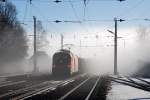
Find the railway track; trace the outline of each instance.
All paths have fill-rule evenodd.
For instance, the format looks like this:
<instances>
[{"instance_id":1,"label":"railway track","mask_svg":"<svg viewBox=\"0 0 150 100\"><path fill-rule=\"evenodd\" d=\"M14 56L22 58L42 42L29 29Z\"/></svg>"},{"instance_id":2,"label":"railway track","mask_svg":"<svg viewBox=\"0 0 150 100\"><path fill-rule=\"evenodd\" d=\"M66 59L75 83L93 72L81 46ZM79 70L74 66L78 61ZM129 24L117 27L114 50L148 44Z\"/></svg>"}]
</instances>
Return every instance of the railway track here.
<instances>
[{"instance_id":1,"label":"railway track","mask_svg":"<svg viewBox=\"0 0 150 100\"><path fill-rule=\"evenodd\" d=\"M107 93L111 80L115 82L127 85L140 89L145 90L150 92L150 82L140 78L122 77L115 77L111 76L107 77L103 76L90 76L86 74L82 75L79 75L72 78L70 78L63 80L58 81L56 80L45 81L37 84L32 84L27 86L27 87L8 92L0 95L0 99L2 99L9 100L7 99L14 100L38 100L79 100L105 100L105 96ZM6 82L9 86L10 81L7 82L6 80ZM1 84L3 84L2 82ZM20 84L22 84L21 82ZM5 83L5 80L4 82Z\"/></svg>"},{"instance_id":2,"label":"railway track","mask_svg":"<svg viewBox=\"0 0 150 100\"><path fill-rule=\"evenodd\" d=\"M25 88L39 84L41 84L43 82L52 80L52 77L46 74L47 75L43 74L45 75L36 75L22 74L24 75L20 75L6 76L0 76L1 79L0 84L0 97L1 97L5 94L9 93L13 91L19 90Z\"/></svg>"},{"instance_id":3,"label":"railway track","mask_svg":"<svg viewBox=\"0 0 150 100\"><path fill-rule=\"evenodd\" d=\"M84 74L80 75L79 75L63 80L50 80L41 82L36 84L30 83L30 84L25 82L19 84L23 84L21 88L13 89L10 91L5 92L0 94L0 99L9 100L47 100L85 100L98 100L96 99L104 100L105 96L106 92L108 91L107 86L108 88L107 84L109 85L107 81L110 78L103 76L96 76ZM14 85L11 87L15 87ZM8 83L9 85L9 80ZM6 86L2 87L3 88ZM16 84L17 86L17 83Z\"/></svg>"},{"instance_id":4,"label":"railway track","mask_svg":"<svg viewBox=\"0 0 150 100\"><path fill-rule=\"evenodd\" d=\"M9 83L4 85L0 85L0 99L7 99L7 100L12 97L12 96L21 94L27 92L28 89L28 91L35 87L38 87L39 86L40 88L39 84L42 85L42 83L47 83L45 82L40 81L38 82L33 81L35 82L27 81L20 81L16 82L9 82ZM44 87L44 84L43 85Z\"/></svg>"},{"instance_id":5,"label":"railway track","mask_svg":"<svg viewBox=\"0 0 150 100\"><path fill-rule=\"evenodd\" d=\"M150 92L150 82L145 80L141 78L137 78L125 77L109 77L113 80L112 81L122 84L130 86L136 88Z\"/></svg>"},{"instance_id":6,"label":"railway track","mask_svg":"<svg viewBox=\"0 0 150 100\"><path fill-rule=\"evenodd\" d=\"M0 95L4 94L8 92L14 91L18 89L23 88L31 84L36 84L34 83L30 83L25 80L23 81L15 81L17 82L7 81L0 84Z\"/></svg>"},{"instance_id":7,"label":"railway track","mask_svg":"<svg viewBox=\"0 0 150 100\"><path fill-rule=\"evenodd\" d=\"M15 81L24 80L28 78L28 76L31 76L33 74L29 73L25 73L23 74L18 74L10 75L6 75L0 76L0 83L4 81L10 80L8 81L12 80L10 81Z\"/></svg>"},{"instance_id":8,"label":"railway track","mask_svg":"<svg viewBox=\"0 0 150 100\"><path fill-rule=\"evenodd\" d=\"M71 82L72 82L77 78L79 77L79 76L78 76L64 80L60 81L53 81L53 80L42 82L38 84L33 84L26 86L26 87L11 91L4 93L0 95L0 99L4 99L7 100L9 99L14 100L27 99L29 98L45 92L47 91L51 91L54 90L59 86L64 86L70 83ZM84 75L80 75L81 78L82 77L84 77Z\"/></svg>"},{"instance_id":9,"label":"railway track","mask_svg":"<svg viewBox=\"0 0 150 100\"><path fill-rule=\"evenodd\" d=\"M100 77L90 77L88 78L82 82L78 85L63 96L58 99L61 100L90 100L91 96L94 91L94 89L95 89L97 85L100 80Z\"/></svg>"},{"instance_id":10,"label":"railway track","mask_svg":"<svg viewBox=\"0 0 150 100\"><path fill-rule=\"evenodd\" d=\"M27 100L38 100L36 99L41 100L96 100L100 99L101 100L105 100L106 95L107 93L108 87L106 81L107 79L108 81L108 78L101 76L87 76L85 77L81 77L77 79L72 82L65 84L65 83L53 90L42 93L42 92L36 95L26 99Z\"/></svg>"}]
</instances>

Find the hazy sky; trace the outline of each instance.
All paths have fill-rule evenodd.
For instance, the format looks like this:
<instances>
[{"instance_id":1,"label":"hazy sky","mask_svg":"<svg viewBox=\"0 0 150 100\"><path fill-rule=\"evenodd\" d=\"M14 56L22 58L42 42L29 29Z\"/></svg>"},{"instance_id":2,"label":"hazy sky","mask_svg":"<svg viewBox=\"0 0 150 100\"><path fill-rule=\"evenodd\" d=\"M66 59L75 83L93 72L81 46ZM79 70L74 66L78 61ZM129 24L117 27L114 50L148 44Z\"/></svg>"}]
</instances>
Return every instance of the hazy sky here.
<instances>
[{"instance_id":1,"label":"hazy sky","mask_svg":"<svg viewBox=\"0 0 150 100\"><path fill-rule=\"evenodd\" d=\"M31 6L29 0L12 0L12 2L16 5L18 12L18 16L19 20L24 21L24 23L29 24L26 26L28 30L32 31L33 29L31 26L33 22L33 20L32 16L36 16L38 20L42 20L45 27L49 32L54 33L71 33L76 32L89 33L98 31L102 29L103 30L101 27L108 29L112 28L113 30L114 25L113 18L115 17L122 18L128 20L125 22L119 23L120 28L121 27L135 27L138 25L143 25L145 24L149 26L150 22L141 19L150 18L150 14L149 12L150 8L149 3L150 5L150 0L127 0L123 2L120 2L116 0L87 0L86 8L83 1L84 0L62 0L63 2L56 4L58 3L52 2L55 0L32 0ZM97 21L86 21L81 24L77 23L61 23L57 24L53 22L51 22L55 20L70 20L68 21L75 20L81 20L79 21L86 20L99 20Z\"/></svg>"},{"instance_id":2,"label":"hazy sky","mask_svg":"<svg viewBox=\"0 0 150 100\"><path fill-rule=\"evenodd\" d=\"M113 45L113 38L107 38L107 36L111 35L111 34L107 32L107 29L114 31L114 20L113 22L114 17L125 19L126 21L122 22L118 22L118 35L124 37L124 39L118 41L123 48L125 43L128 44L135 43L129 41L134 41L135 37L136 28L140 25L148 26L150 25L150 21L146 21L142 19L149 18L150 18L150 14L149 12L150 8L149 3L150 5L150 0L127 0L123 2L120 2L116 0L87 0L86 7L84 4L83 0L61 0L64 2L58 3L52 2L55 0L32 0L32 3L30 4L29 0L11 0L16 6L16 7L18 11L18 19L28 25L23 25L25 26L26 30L29 34L33 34L33 16L36 16L39 21L40 19L43 23L44 27L48 32L48 34L54 34L52 35L59 34L72 34L72 36L68 40L65 38L66 43L73 42L74 37L74 33L75 35L88 34L86 33L93 34L98 34L99 36L99 42L102 43L97 45L99 45L108 46ZM72 21L74 20L78 21L82 21L82 23L58 23L52 22L56 20ZM52 40L50 36L48 37L51 42L54 41L54 44L50 44L51 45L56 45L60 44L60 38L54 39ZM87 41L84 41L88 44L92 42L95 45L96 42L90 41L94 39L90 38L86 38ZM79 46L79 40L80 36L79 35L76 39ZM95 20L93 21L84 21L86 20ZM85 37L87 36L83 36L81 37ZM59 47L58 45L57 48Z\"/></svg>"}]
</instances>

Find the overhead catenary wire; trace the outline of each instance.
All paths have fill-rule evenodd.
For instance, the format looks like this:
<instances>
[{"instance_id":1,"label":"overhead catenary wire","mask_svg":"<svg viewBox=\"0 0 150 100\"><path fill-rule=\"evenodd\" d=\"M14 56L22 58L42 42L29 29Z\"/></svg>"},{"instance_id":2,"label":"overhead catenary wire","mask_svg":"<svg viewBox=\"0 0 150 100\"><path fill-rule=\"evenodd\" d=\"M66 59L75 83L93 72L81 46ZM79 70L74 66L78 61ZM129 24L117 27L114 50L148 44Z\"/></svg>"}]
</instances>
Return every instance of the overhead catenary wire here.
<instances>
[{"instance_id":1,"label":"overhead catenary wire","mask_svg":"<svg viewBox=\"0 0 150 100\"><path fill-rule=\"evenodd\" d=\"M83 18L84 16L83 20L84 19L86 15L86 10L88 9L86 9L88 4L90 0L84 0L84 13Z\"/></svg>"},{"instance_id":2,"label":"overhead catenary wire","mask_svg":"<svg viewBox=\"0 0 150 100\"><path fill-rule=\"evenodd\" d=\"M71 2L69 2L73 11L74 14L77 20L79 20L79 18L74 7L74 5L73 5L71 0L68 0ZM87 28L85 26L84 27L82 23L79 23L79 24L85 31L87 34L89 32Z\"/></svg>"},{"instance_id":3,"label":"overhead catenary wire","mask_svg":"<svg viewBox=\"0 0 150 100\"><path fill-rule=\"evenodd\" d=\"M58 1L63 2L70 2L70 0L30 0L33 2L38 2L45 3L49 2L49 3ZM120 1L121 2L126 0L91 0L89 1L96 2L101 2L104 1L102 2L113 1ZM84 0L71 0L73 3L84 2ZM26 0L11 0L14 1L18 1L21 2ZM88 1L89 0L85 0L87 1ZM89 2L87 2L87 3L88 3Z\"/></svg>"},{"instance_id":4,"label":"overhead catenary wire","mask_svg":"<svg viewBox=\"0 0 150 100\"><path fill-rule=\"evenodd\" d=\"M50 20L44 16L47 15L45 13L41 11L41 9L39 7L35 5L36 3L33 2L33 1L38 1L38 0L32 0L33 3L31 4L33 8L35 8L36 11L39 12L39 16L45 20L39 20L43 22L46 23L46 30L47 30L47 23L50 24L52 27L55 28L56 30L62 30L59 27L56 27L53 23L56 22L56 21L53 20ZM67 22L70 22L66 20L66 21L63 21L63 22L67 23ZM53 0L51 0L53 2ZM75 23L77 23L75 22ZM43 0L44 1L44 0ZM46 0L45 1L46 1Z\"/></svg>"},{"instance_id":5,"label":"overhead catenary wire","mask_svg":"<svg viewBox=\"0 0 150 100\"><path fill-rule=\"evenodd\" d=\"M100 22L101 23L101 22L111 22L114 21L113 19L57 20L57 21L60 21L60 23L73 23L74 24L75 23L76 24L76 23L79 24L79 23L81 24L81 23L85 23L85 22L98 22L98 23ZM125 19L125 21L130 21L131 23L132 21L146 21L147 19L150 19L150 18L133 18L133 19ZM20 22L33 22L33 20L28 18L28 19L27 18L24 20L24 19L21 19L19 20ZM46 19L46 18L44 20L41 20L42 22L47 22L48 24L49 22L55 22L56 23L56 20L52 20L52 19ZM3 22L3 21L0 21L0 22ZM59 22L58 23L59 23Z\"/></svg>"},{"instance_id":6,"label":"overhead catenary wire","mask_svg":"<svg viewBox=\"0 0 150 100\"><path fill-rule=\"evenodd\" d=\"M28 0L26 0L25 11L24 10L23 22L24 24L25 17L26 19L28 5Z\"/></svg>"},{"instance_id":7,"label":"overhead catenary wire","mask_svg":"<svg viewBox=\"0 0 150 100\"><path fill-rule=\"evenodd\" d=\"M131 15L131 11L132 12L142 4L144 0L141 0L134 5L133 6L126 10L122 13L117 16L118 17L126 17L128 14L128 17L130 13Z\"/></svg>"},{"instance_id":8,"label":"overhead catenary wire","mask_svg":"<svg viewBox=\"0 0 150 100\"><path fill-rule=\"evenodd\" d=\"M90 31L94 32L95 31L93 27L92 29L93 25L90 21L87 21L86 20L87 18L89 18L88 13L88 5L90 1L91 0L84 0L84 4L83 13L83 21L86 21L86 22L87 25L90 30Z\"/></svg>"},{"instance_id":9,"label":"overhead catenary wire","mask_svg":"<svg viewBox=\"0 0 150 100\"><path fill-rule=\"evenodd\" d=\"M32 5L32 8L33 6L38 13L45 21L46 23L47 20L45 16L43 15L45 15L37 6L36 7L34 3L30 4ZM47 29L47 23L46 25L46 31ZM40 21L41 21L41 20L40 19ZM42 22L43 22L43 21L42 20Z\"/></svg>"}]
</instances>

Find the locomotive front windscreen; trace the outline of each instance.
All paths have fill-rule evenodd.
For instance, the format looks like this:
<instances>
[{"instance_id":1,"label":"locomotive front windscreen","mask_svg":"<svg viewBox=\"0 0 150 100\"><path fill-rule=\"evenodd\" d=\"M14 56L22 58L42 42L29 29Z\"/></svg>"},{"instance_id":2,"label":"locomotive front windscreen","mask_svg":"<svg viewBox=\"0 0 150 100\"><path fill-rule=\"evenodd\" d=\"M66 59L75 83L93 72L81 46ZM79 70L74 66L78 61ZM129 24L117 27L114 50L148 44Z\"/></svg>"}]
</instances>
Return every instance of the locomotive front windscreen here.
<instances>
[{"instance_id":1,"label":"locomotive front windscreen","mask_svg":"<svg viewBox=\"0 0 150 100\"><path fill-rule=\"evenodd\" d=\"M54 64L56 68L56 66L60 66L69 65L71 62L71 58L69 54L67 53L59 52L61 53L58 53L54 54L53 59L53 66Z\"/></svg>"}]
</instances>

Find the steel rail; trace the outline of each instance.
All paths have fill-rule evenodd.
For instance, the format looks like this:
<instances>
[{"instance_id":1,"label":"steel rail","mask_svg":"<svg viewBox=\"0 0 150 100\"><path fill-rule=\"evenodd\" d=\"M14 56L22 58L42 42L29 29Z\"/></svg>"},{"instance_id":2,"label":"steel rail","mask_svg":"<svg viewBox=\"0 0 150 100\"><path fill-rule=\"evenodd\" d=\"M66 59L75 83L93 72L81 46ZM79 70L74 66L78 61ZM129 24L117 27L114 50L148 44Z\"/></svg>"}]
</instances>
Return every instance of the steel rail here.
<instances>
[{"instance_id":1,"label":"steel rail","mask_svg":"<svg viewBox=\"0 0 150 100\"><path fill-rule=\"evenodd\" d=\"M99 75L99 77L95 83L93 87L89 93L85 100L89 100L96 87L98 83L99 82L101 77Z\"/></svg>"},{"instance_id":2,"label":"steel rail","mask_svg":"<svg viewBox=\"0 0 150 100\"><path fill-rule=\"evenodd\" d=\"M123 79L111 77L112 79L112 81L122 84L130 86L136 88L150 92L150 88L146 87L147 88L143 87L144 86L137 83L135 85L135 82L131 82L134 80L131 81L130 79L130 81Z\"/></svg>"},{"instance_id":3,"label":"steel rail","mask_svg":"<svg viewBox=\"0 0 150 100\"><path fill-rule=\"evenodd\" d=\"M141 81L142 82L146 83L148 84L144 84L136 82L132 79L129 77L123 77L119 78L113 77L111 78L115 78L120 80L124 80L126 79L121 79L121 78L126 78L127 80L125 81L129 81L127 82L131 81L130 82L135 84L138 85L145 87L148 87L146 86L150 87L150 82L147 81L143 79L139 78L134 78Z\"/></svg>"},{"instance_id":4,"label":"steel rail","mask_svg":"<svg viewBox=\"0 0 150 100\"><path fill-rule=\"evenodd\" d=\"M22 100L23 100L34 96L42 93L49 90L54 90L56 88L52 87L46 87L46 89L43 89L42 91L42 89L38 91L33 91L32 94L27 94L23 96L24 95L17 97L15 97L15 100L19 100L17 99ZM14 98L12 99L14 100Z\"/></svg>"},{"instance_id":5,"label":"steel rail","mask_svg":"<svg viewBox=\"0 0 150 100\"><path fill-rule=\"evenodd\" d=\"M33 85L29 87L22 88L18 90L13 91L0 95L0 98L6 97L7 96L19 94L19 93L28 91L29 89L33 89L34 88L42 85L47 84L50 82L48 81L44 82L39 84Z\"/></svg>"},{"instance_id":6,"label":"steel rail","mask_svg":"<svg viewBox=\"0 0 150 100\"><path fill-rule=\"evenodd\" d=\"M0 86L3 84L11 83L13 81L2 81L4 82L0 82Z\"/></svg>"},{"instance_id":7,"label":"steel rail","mask_svg":"<svg viewBox=\"0 0 150 100\"><path fill-rule=\"evenodd\" d=\"M125 77L123 77L127 79L115 78L116 77L111 77L113 81L116 80L118 81L116 82L124 82L128 84L133 84L131 85L140 86L136 84L130 80L129 80Z\"/></svg>"},{"instance_id":8,"label":"steel rail","mask_svg":"<svg viewBox=\"0 0 150 100\"><path fill-rule=\"evenodd\" d=\"M117 80L112 80L112 81L122 84L136 88L147 91L149 92L150 90L146 89L143 89L142 87L135 85L134 84L123 81L122 82Z\"/></svg>"},{"instance_id":9,"label":"steel rail","mask_svg":"<svg viewBox=\"0 0 150 100\"><path fill-rule=\"evenodd\" d=\"M140 78L135 78L143 82L148 83L146 84L150 86L150 82Z\"/></svg>"},{"instance_id":10,"label":"steel rail","mask_svg":"<svg viewBox=\"0 0 150 100\"><path fill-rule=\"evenodd\" d=\"M129 81L127 78L125 79L118 78L114 77L110 77L111 79L118 80L130 83L134 84L132 83L134 82Z\"/></svg>"},{"instance_id":11,"label":"steel rail","mask_svg":"<svg viewBox=\"0 0 150 100\"><path fill-rule=\"evenodd\" d=\"M77 89L80 87L90 79L93 77L88 77L88 78L78 85L71 90L63 96L58 99L59 100L63 100L72 93Z\"/></svg>"},{"instance_id":12,"label":"steel rail","mask_svg":"<svg viewBox=\"0 0 150 100\"><path fill-rule=\"evenodd\" d=\"M38 94L40 94L44 92L49 90L53 90L57 88L59 86L64 86L69 83L75 81L72 79L75 79L79 77L83 77L87 75L88 74L83 74L76 76L72 78L66 79L67 80L59 81L61 82L56 85L52 85L54 86L47 84L48 85L41 88L35 90L31 90L27 91L29 93L25 93L19 96L13 97L13 100L15 99L16 100L25 99L29 98Z\"/></svg>"},{"instance_id":13,"label":"steel rail","mask_svg":"<svg viewBox=\"0 0 150 100\"><path fill-rule=\"evenodd\" d=\"M150 90L150 87L147 85L140 83L139 83L128 77L126 78L135 84L140 86L144 88L149 88Z\"/></svg>"},{"instance_id":14,"label":"steel rail","mask_svg":"<svg viewBox=\"0 0 150 100\"><path fill-rule=\"evenodd\" d=\"M65 84L69 82L73 82L69 80L67 81L63 81L54 86L51 86L49 85L35 90L22 95L14 98L12 99L15 100L13 99L17 100L21 100L26 99L30 97L34 96L38 94L40 94L44 92L49 90L53 90L57 88L57 87L61 85L64 86L64 84Z\"/></svg>"},{"instance_id":15,"label":"steel rail","mask_svg":"<svg viewBox=\"0 0 150 100\"><path fill-rule=\"evenodd\" d=\"M54 87L55 86L49 86L51 85L47 86L37 89L29 91L26 93L22 95L15 97L12 98L12 100L23 100L36 95L46 91L48 90L52 90L53 89L59 85L63 84L64 83L60 83L58 84Z\"/></svg>"},{"instance_id":16,"label":"steel rail","mask_svg":"<svg viewBox=\"0 0 150 100\"><path fill-rule=\"evenodd\" d=\"M24 83L27 81L17 81L19 82L7 83L9 84L0 85L0 88L3 87L12 85Z\"/></svg>"},{"instance_id":17,"label":"steel rail","mask_svg":"<svg viewBox=\"0 0 150 100\"><path fill-rule=\"evenodd\" d=\"M22 74L18 74L10 75L5 76L7 75L1 75L0 78L6 78L19 76L24 76L31 75L31 73L26 73Z\"/></svg>"}]
</instances>

